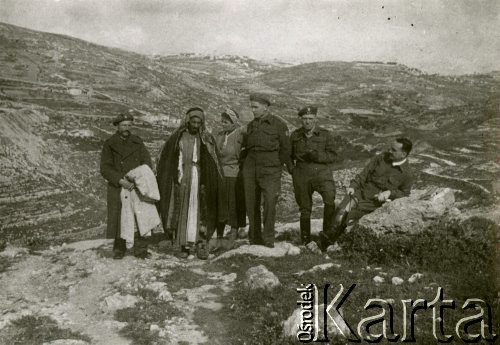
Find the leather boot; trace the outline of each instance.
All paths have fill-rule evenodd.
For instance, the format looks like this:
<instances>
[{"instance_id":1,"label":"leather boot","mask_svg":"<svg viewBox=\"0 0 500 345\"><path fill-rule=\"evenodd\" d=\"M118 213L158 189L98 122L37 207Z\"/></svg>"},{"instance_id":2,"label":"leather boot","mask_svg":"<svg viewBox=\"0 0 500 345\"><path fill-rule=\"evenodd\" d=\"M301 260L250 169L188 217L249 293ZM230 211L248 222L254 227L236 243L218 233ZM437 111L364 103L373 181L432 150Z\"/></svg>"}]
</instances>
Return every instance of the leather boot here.
<instances>
[{"instance_id":1,"label":"leather boot","mask_svg":"<svg viewBox=\"0 0 500 345\"><path fill-rule=\"evenodd\" d=\"M325 204L324 206L323 227L323 232L327 234L329 234L333 232L333 226L335 214L335 204Z\"/></svg>"}]
</instances>

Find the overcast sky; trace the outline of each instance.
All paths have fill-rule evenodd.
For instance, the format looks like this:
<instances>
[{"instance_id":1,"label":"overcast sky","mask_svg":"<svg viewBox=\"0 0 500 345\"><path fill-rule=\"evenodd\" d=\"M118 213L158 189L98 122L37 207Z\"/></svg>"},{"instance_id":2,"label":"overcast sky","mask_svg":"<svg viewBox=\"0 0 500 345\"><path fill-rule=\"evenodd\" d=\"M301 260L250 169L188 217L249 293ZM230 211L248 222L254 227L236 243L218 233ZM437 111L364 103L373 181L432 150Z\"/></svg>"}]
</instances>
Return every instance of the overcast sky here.
<instances>
[{"instance_id":1,"label":"overcast sky","mask_svg":"<svg viewBox=\"0 0 500 345\"><path fill-rule=\"evenodd\" d=\"M113 46L148 54L174 54L185 52L245 55L259 59L275 59L294 62L306 62L326 60L369 60L396 61L432 73L455 74L500 70L500 0L0 0L0 21L38 30L65 34L108 46Z\"/></svg>"}]
</instances>

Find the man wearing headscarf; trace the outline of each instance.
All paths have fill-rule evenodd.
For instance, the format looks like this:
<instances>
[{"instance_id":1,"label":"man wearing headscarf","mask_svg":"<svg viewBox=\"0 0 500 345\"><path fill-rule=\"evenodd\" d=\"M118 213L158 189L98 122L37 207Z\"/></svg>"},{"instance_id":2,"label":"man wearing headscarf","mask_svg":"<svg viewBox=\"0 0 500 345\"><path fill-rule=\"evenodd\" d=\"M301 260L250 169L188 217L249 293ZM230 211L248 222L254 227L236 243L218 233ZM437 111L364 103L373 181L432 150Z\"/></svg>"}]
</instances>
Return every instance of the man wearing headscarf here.
<instances>
[{"instance_id":1,"label":"man wearing headscarf","mask_svg":"<svg viewBox=\"0 0 500 345\"><path fill-rule=\"evenodd\" d=\"M185 121L167 140L160 154L157 171L157 179L160 192L159 212L167 236L172 237L176 244L181 246L184 256L188 256L197 252L199 258L206 258L207 254L204 240L209 239L214 232L217 222L217 208L218 184L222 177L222 173L216 152L215 138L205 130L205 115L203 109L198 107L194 107L187 110ZM205 239L200 231L203 227L205 231Z\"/></svg>"},{"instance_id":2,"label":"man wearing headscarf","mask_svg":"<svg viewBox=\"0 0 500 345\"><path fill-rule=\"evenodd\" d=\"M246 226L246 218L243 182L240 172L240 159L243 136L247 128L241 125L238 113L232 109L226 109L221 115L221 121L222 127L216 136L216 142L220 155L220 159L224 176L223 182L219 189L219 221L217 227L217 247L222 247L220 241L223 237L226 224L232 227L229 237L230 241L234 241L238 232L238 228Z\"/></svg>"}]
</instances>

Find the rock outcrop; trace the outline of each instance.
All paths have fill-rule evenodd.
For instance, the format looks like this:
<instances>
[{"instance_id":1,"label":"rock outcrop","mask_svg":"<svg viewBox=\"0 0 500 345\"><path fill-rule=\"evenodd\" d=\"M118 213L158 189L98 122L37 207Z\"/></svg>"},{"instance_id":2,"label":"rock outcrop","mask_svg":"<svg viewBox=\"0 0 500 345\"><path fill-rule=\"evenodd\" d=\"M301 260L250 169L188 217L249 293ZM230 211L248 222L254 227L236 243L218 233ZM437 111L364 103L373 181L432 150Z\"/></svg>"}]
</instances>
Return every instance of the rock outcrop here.
<instances>
[{"instance_id":1,"label":"rock outcrop","mask_svg":"<svg viewBox=\"0 0 500 345\"><path fill-rule=\"evenodd\" d=\"M261 288L270 290L280 285L280 282L277 276L266 268L263 264L258 266L252 267L248 269L245 276L244 285L251 289L256 289Z\"/></svg>"},{"instance_id":2,"label":"rock outcrop","mask_svg":"<svg viewBox=\"0 0 500 345\"><path fill-rule=\"evenodd\" d=\"M361 218L358 225L363 228L371 231L377 235L382 235L392 233L398 233L415 234L420 232L439 219L449 214L455 214L459 212L454 206L455 199L453 190L449 188L437 188L433 187L422 190L414 190L409 197L400 198L386 203L381 207L373 212Z\"/></svg>"},{"instance_id":3,"label":"rock outcrop","mask_svg":"<svg viewBox=\"0 0 500 345\"><path fill-rule=\"evenodd\" d=\"M49 342L43 343L43 345L89 345L89 343L85 341L81 340L73 339L60 339Z\"/></svg>"},{"instance_id":4,"label":"rock outcrop","mask_svg":"<svg viewBox=\"0 0 500 345\"><path fill-rule=\"evenodd\" d=\"M340 264L334 263L326 263L324 264L316 265L311 268L312 269L307 270L303 270L295 273L294 275L300 276L309 273L314 273L327 270L328 269L335 267L336 268L340 268L341 266Z\"/></svg>"},{"instance_id":5,"label":"rock outcrop","mask_svg":"<svg viewBox=\"0 0 500 345\"><path fill-rule=\"evenodd\" d=\"M105 302L103 306L103 310L111 312L115 312L116 310L131 307L133 307L139 300L138 298L132 295L122 295L118 293L116 293L113 295L105 298Z\"/></svg>"},{"instance_id":6,"label":"rock outcrop","mask_svg":"<svg viewBox=\"0 0 500 345\"><path fill-rule=\"evenodd\" d=\"M260 257L282 257L286 255L296 255L300 254L300 249L292 244L287 242L276 242L274 248L270 248L260 245L243 245L235 249L230 250L215 258L213 261L231 257L235 255L242 255L247 254Z\"/></svg>"}]
</instances>

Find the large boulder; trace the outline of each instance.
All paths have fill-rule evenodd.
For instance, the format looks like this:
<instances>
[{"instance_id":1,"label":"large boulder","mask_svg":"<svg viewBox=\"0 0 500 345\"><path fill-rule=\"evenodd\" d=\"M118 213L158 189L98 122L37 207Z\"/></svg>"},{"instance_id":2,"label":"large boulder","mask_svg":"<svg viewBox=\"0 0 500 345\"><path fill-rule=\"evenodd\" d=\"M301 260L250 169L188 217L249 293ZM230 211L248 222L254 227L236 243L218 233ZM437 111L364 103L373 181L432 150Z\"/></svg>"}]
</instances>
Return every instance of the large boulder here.
<instances>
[{"instance_id":1,"label":"large boulder","mask_svg":"<svg viewBox=\"0 0 500 345\"><path fill-rule=\"evenodd\" d=\"M109 296L105 298L103 306L103 311L114 312L120 309L132 307L140 300L138 298L132 295L122 295L118 293L114 293L116 294Z\"/></svg>"},{"instance_id":2,"label":"large boulder","mask_svg":"<svg viewBox=\"0 0 500 345\"><path fill-rule=\"evenodd\" d=\"M280 285L280 281L279 281L278 277L271 272L263 265L252 267L248 269L245 276L244 285L251 289L256 289L261 288L269 290L273 289L275 287Z\"/></svg>"},{"instance_id":3,"label":"large boulder","mask_svg":"<svg viewBox=\"0 0 500 345\"><path fill-rule=\"evenodd\" d=\"M382 235L390 233L398 233L417 234L439 219L448 214L453 214L459 211L454 206L455 199L453 190L449 188L442 188L431 187L421 190L413 190L410 196L394 200L386 203L381 207L369 214L362 217L359 221L359 226L371 231L377 235Z\"/></svg>"},{"instance_id":4,"label":"large boulder","mask_svg":"<svg viewBox=\"0 0 500 345\"><path fill-rule=\"evenodd\" d=\"M4 250L0 252L0 256L2 257L9 258L14 258L26 255L29 253L28 249L24 248L16 247L8 245L4 248Z\"/></svg>"}]
</instances>

